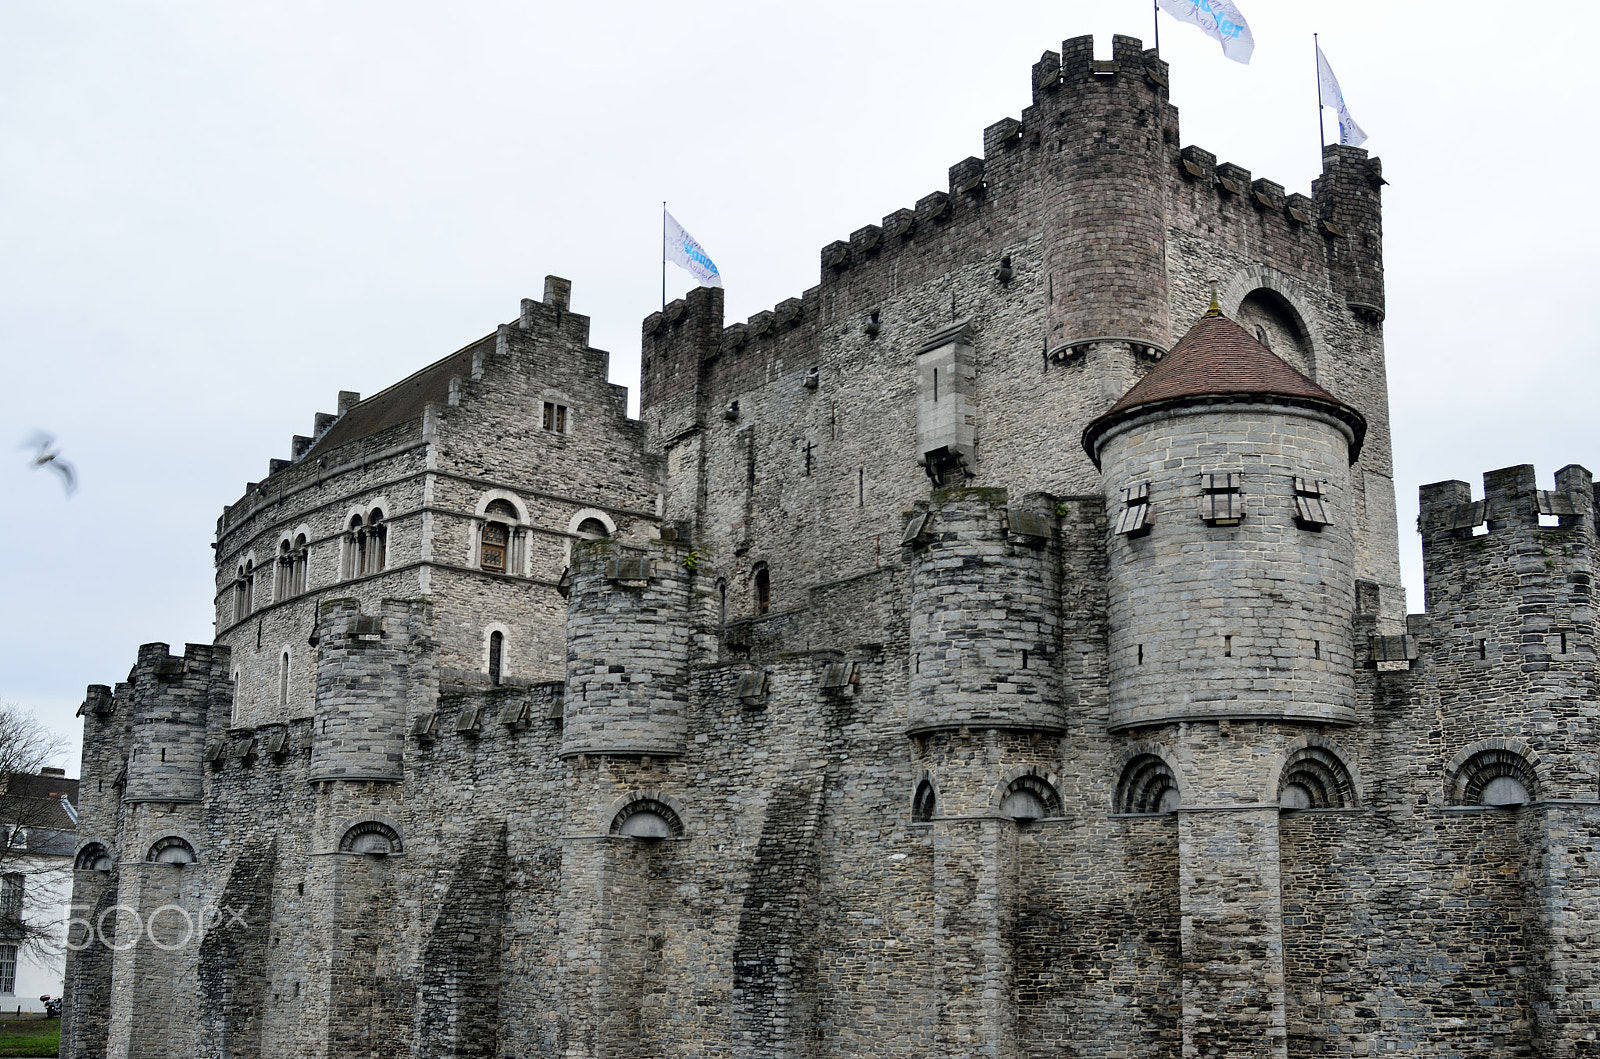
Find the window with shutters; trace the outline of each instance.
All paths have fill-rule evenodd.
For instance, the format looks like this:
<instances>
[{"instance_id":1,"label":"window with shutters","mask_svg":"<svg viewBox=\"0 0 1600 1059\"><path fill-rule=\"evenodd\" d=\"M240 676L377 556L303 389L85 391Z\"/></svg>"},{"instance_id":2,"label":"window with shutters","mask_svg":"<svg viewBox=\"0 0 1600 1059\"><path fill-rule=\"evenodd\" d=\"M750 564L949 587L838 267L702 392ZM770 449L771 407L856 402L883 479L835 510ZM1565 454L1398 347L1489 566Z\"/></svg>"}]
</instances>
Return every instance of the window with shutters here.
<instances>
[{"instance_id":1,"label":"window with shutters","mask_svg":"<svg viewBox=\"0 0 1600 1059\"><path fill-rule=\"evenodd\" d=\"M1201 475L1200 515L1203 520L1213 526L1237 526L1243 517L1244 509L1241 488L1241 475L1236 473L1206 473Z\"/></svg>"},{"instance_id":2,"label":"window with shutters","mask_svg":"<svg viewBox=\"0 0 1600 1059\"><path fill-rule=\"evenodd\" d=\"M1149 483L1145 482L1120 490L1122 509L1118 516L1115 529L1116 534L1140 535L1149 530Z\"/></svg>"},{"instance_id":3,"label":"window with shutters","mask_svg":"<svg viewBox=\"0 0 1600 1059\"><path fill-rule=\"evenodd\" d=\"M570 420L569 406L553 402L544 402L542 425L544 430L559 434L569 434Z\"/></svg>"},{"instance_id":4,"label":"window with shutters","mask_svg":"<svg viewBox=\"0 0 1600 1059\"><path fill-rule=\"evenodd\" d=\"M1324 481L1295 477L1293 483L1296 522L1301 528L1319 530L1331 522L1325 504L1326 487Z\"/></svg>"},{"instance_id":5,"label":"window with shutters","mask_svg":"<svg viewBox=\"0 0 1600 1059\"><path fill-rule=\"evenodd\" d=\"M496 522L485 523L482 534L481 557L481 567L486 570L503 573L506 567L506 551L509 538L508 528L502 523Z\"/></svg>"}]
</instances>

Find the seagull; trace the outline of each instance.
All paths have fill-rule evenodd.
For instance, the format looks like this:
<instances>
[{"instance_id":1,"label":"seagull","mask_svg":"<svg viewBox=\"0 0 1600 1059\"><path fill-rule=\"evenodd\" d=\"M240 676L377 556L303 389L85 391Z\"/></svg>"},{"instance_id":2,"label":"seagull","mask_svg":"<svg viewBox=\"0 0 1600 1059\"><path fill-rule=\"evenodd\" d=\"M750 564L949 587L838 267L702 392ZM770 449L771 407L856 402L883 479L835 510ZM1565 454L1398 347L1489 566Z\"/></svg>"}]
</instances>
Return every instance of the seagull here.
<instances>
[{"instance_id":1,"label":"seagull","mask_svg":"<svg viewBox=\"0 0 1600 1059\"><path fill-rule=\"evenodd\" d=\"M64 492L69 496L76 490L76 473L72 464L61 458L59 450L55 446L55 437L43 432L36 432L20 447L35 450L29 466L36 468L47 467L60 476Z\"/></svg>"}]
</instances>

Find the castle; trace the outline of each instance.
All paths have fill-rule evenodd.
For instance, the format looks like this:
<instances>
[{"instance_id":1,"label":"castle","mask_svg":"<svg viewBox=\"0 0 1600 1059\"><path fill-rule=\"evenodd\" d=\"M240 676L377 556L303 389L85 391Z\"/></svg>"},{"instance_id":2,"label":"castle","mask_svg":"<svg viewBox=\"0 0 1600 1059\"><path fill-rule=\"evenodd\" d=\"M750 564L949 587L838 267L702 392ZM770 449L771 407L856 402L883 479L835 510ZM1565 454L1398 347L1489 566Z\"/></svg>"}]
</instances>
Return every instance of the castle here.
<instances>
[{"instance_id":1,"label":"castle","mask_svg":"<svg viewBox=\"0 0 1600 1059\"><path fill-rule=\"evenodd\" d=\"M1032 68L1033 105L985 130L983 155L951 166L948 185L822 249L820 285L730 326L719 289L701 288L643 321L641 419L633 420L561 278L497 330L366 400L348 392L218 519L215 644L143 647L125 683L88 688L64 1057L159 1057L1036 1057L1600 1055L1600 799L1595 746L1595 488L1581 466L1541 483L1526 466L1422 490L1426 613L1408 615L1400 583L1386 388L1379 160L1332 145L1309 197L1180 143L1165 62L1122 36L1108 61L1077 37Z\"/></svg>"}]
</instances>

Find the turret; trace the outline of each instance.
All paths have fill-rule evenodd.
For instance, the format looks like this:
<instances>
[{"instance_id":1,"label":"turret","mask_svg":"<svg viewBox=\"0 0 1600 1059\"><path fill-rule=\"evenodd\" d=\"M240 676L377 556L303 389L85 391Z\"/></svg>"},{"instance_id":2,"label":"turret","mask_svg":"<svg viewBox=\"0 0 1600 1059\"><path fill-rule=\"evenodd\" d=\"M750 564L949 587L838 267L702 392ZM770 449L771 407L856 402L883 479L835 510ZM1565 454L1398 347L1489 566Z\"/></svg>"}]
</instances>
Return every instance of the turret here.
<instances>
[{"instance_id":1,"label":"turret","mask_svg":"<svg viewBox=\"0 0 1600 1059\"><path fill-rule=\"evenodd\" d=\"M309 777L310 781L345 780L397 781L403 778L403 749L413 699L418 712L431 709L437 686L435 650L427 629L432 616L427 604L386 599L376 615L365 615L355 599L337 599L321 604L315 635L317 655L316 700Z\"/></svg>"},{"instance_id":2,"label":"turret","mask_svg":"<svg viewBox=\"0 0 1600 1059\"><path fill-rule=\"evenodd\" d=\"M1084 432L1084 446L1101 470L1109 520L1111 706L1113 725L1129 726L1188 719L1299 719L1323 722L1353 721L1352 630L1354 607L1354 504L1348 471L1364 437L1365 421L1358 413L1300 374L1213 308L1158 366Z\"/></svg>"},{"instance_id":3,"label":"turret","mask_svg":"<svg viewBox=\"0 0 1600 1059\"><path fill-rule=\"evenodd\" d=\"M203 763L209 714L214 706L225 711L229 700L228 649L204 645L188 644L182 657L171 657L166 643L142 644L131 682L133 698L130 753L123 799L127 802L195 803L202 800Z\"/></svg>"},{"instance_id":4,"label":"turret","mask_svg":"<svg viewBox=\"0 0 1600 1059\"><path fill-rule=\"evenodd\" d=\"M1385 315L1382 243L1381 187L1384 183L1381 161L1359 148L1330 143L1323 148L1323 175L1313 183L1313 196L1318 208L1320 232L1327 241L1330 273L1350 307L1360 317L1380 323Z\"/></svg>"},{"instance_id":5,"label":"turret","mask_svg":"<svg viewBox=\"0 0 1600 1059\"><path fill-rule=\"evenodd\" d=\"M1419 524L1423 542L1426 613L1424 652L1449 708L1443 727L1452 799L1474 805L1485 800L1483 788L1500 774L1517 780L1527 797L1543 800L1594 797L1596 777L1591 747L1577 734L1586 730L1586 712L1593 703L1595 502L1591 473L1574 464L1557 471L1553 490L1539 490L1534 466L1520 465L1484 474L1484 499L1473 501L1469 484L1454 480L1421 487Z\"/></svg>"},{"instance_id":6,"label":"turret","mask_svg":"<svg viewBox=\"0 0 1600 1059\"><path fill-rule=\"evenodd\" d=\"M1053 503L1010 503L1005 489L956 489L936 491L927 507L914 513L906 534L911 554L910 645L912 664L908 731L914 735L962 727L1059 731L1065 728L1060 670L1060 612Z\"/></svg>"},{"instance_id":7,"label":"turret","mask_svg":"<svg viewBox=\"0 0 1600 1059\"><path fill-rule=\"evenodd\" d=\"M1115 35L1110 61L1095 61L1091 35L1065 41L1057 69L1055 53L1047 53L1034 70L1034 102L1022 124L1047 140L1041 145L1061 166L1060 182L1051 187L1049 212L1042 225L1050 300L1047 345L1052 352L1109 340L1165 350L1169 342L1167 266L1166 259L1167 129L1175 130L1177 117L1167 101L1166 65L1135 38Z\"/></svg>"},{"instance_id":8,"label":"turret","mask_svg":"<svg viewBox=\"0 0 1600 1059\"><path fill-rule=\"evenodd\" d=\"M597 754L671 756L683 753L687 736L688 674L692 643L690 618L695 561L688 545L674 541L654 541L643 551L621 551L613 541L582 542L574 547L567 619L567 680L562 745L562 755Z\"/></svg>"}]
</instances>

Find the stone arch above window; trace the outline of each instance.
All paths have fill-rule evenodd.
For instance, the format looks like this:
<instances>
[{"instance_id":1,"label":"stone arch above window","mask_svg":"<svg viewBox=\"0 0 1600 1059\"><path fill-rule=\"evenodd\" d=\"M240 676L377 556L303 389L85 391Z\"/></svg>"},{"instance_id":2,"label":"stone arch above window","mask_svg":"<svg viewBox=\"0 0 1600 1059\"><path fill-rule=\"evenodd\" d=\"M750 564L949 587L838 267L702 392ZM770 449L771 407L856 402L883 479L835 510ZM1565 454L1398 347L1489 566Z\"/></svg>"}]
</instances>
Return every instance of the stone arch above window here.
<instances>
[{"instance_id":1,"label":"stone arch above window","mask_svg":"<svg viewBox=\"0 0 1600 1059\"><path fill-rule=\"evenodd\" d=\"M474 515L480 518L495 517L507 518L517 524L528 524L529 516L527 505L518 494L505 489L490 489L483 492L478 499ZM490 508L495 508L495 514L491 514Z\"/></svg>"},{"instance_id":2,"label":"stone arch above window","mask_svg":"<svg viewBox=\"0 0 1600 1059\"><path fill-rule=\"evenodd\" d=\"M653 840L682 837L686 830L678 808L658 792L641 792L623 799L611 811L608 833L614 836Z\"/></svg>"},{"instance_id":3,"label":"stone arch above window","mask_svg":"<svg viewBox=\"0 0 1600 1059\"><path fill-rule=\"evenodd\" d=\"M145 859L148 862L182 865L197 863L198 857L194 845L183 837L176 835L169 835L158 839L149 847Z\"/></svg>"},{"instance_id":4,"label":"stone arch above window","mask_svg":"<svg viewBox=\"0 0 1600 1059\"><path fill-rule=\"evenodd\" d=\"M1526 745L1517 740L1493 739L1470 746L1457 755L1447 767L1447 781L1451 804L1466 806L1509 807L1532 801L1537 797L1539 788L1538 759Z\"/></svg>"},{"instance_id":5,"label":"stone arch above window","mask_svg":"<svg viewBox=\"0 0 1600 1059\"><path fill-rule=\"evenodd\" d=\"M386 568L389 507L386 497L380 497L353 507L347 512L342 528L343 539L341 565L341 577L346 579L380 573Z\"/></svg>"},{"instance_id":6,"label":"stone arch above window","mask_svg":"<svg viewBox=\"0 0 1600 1059\"><path fill-rule=\"evenodd\" d=\"M1019 766L1005 774L996 788L991 803L992 810L999 815L1024 823L1061 814L1062 802L1059 794L1057 777L1036 766Z\"/></svg>"},{"instance_id":7,"label":"stone arch above window","mask_svg":"<svg viewBox=\"0 0 1600 1059\"><path fill-rule=\"evenodd\" d=\"M911 811L913 820L919 822L928 822L934 817L938 807L938 798L937 791L931 777L923 772L914 787Z\"/></svg>"},{"instance_id":8,"label":"stone arch above window","mask_svg":"<svg viewBox=\"0 0 1600 1059\"><path fill-rule=\"evenodd\" d=\"M488 675L490 684L494 686L500 686L512 672L510 654L511 640L509 628L502 623L493 623L485 627L483 647L483 671Z\"/></svg>"},{"instance_id":9,"label":"stone arch above window","mask_svg":"<svg viewBox=\"0 0 1600 1059\"><path fill-rule=\"evenodd\" d=\"M110 871L114 863L111 851L105 844L98 842L88 842L79 849L75 857L74 866L76 870L82 870L106 872Z\"/></svg>"},{"instance_id":10,"label":"stone arch above window","mask_svg":"<svg viewBox=\"0 0 1600 1059\"><path fill-rule=\"evenodd\" d=\"M339 852L381 857L403 852L403 844L398 830L389 824L378 820L364 820L351 825L340 838Z\"/></svg>"},{"instance_id":11,"label":"stone arch above window","mask_svg":"<svg viewBox=\"0 0 1600 1059\"><path fill-rule=\"evenodd\" d=\"M522 524L525 520L517 505L505 497L498 497L482 505L477 562L479 568L492 573L519 575L524 574L526 545L526 530Z\"/></svg>"},{"instance_id":12,"label":"stone arch above window","mask_svg":"<svg viewBox=\"0 0 1600 1059\"><path fill-rule=\"evenodd\" d=\"M1353 808L1359 805L1359 790L1354 772L1342 753L1326 740L1312 738L1291 746L1285 756L1277 781L1276 799L1282 810Z\"/></svg>"},{"instance_id":13,"label":"stone arch above window","mask_svg":"<svg viewBox=\"0 0 1600 1059\"><path fill-rule=\"evenodd\" d=\"M1115 812L1123 814L1163 814L1177 811L1181 803L1181 796L1176 774L1164 757L1154 752L1145 751L1135 753L1123 768L1116 791Z\"/></svg>"},{"instance_id":14,"label":"stone arch above window","mask_svg":"<svg viewBox=\"0 0 1600 1059\"><path fill-rule=\"evenodd\" d=\"M1313 317L1306 288L1299 280L1266 266L1255 266L1243 270L1229 279L1226 289L1219 297L1222 310L1254 336L1258 336L1258 327L1265 336L1264 345L1304 374L1315 381L1321 346L1311 324Z\"/></svg>"}]
</instances>

